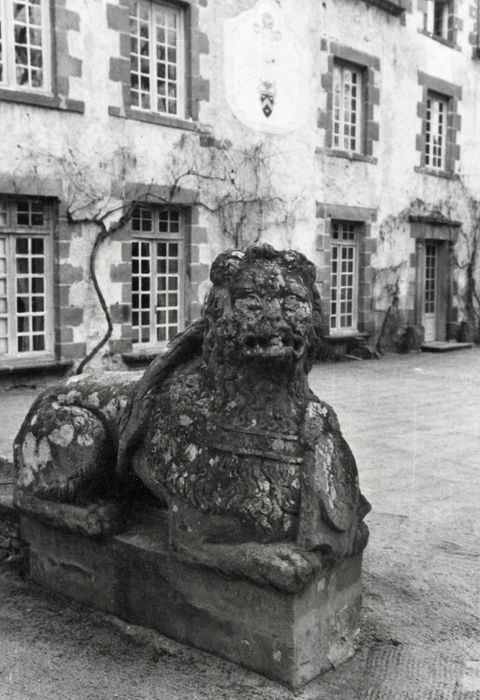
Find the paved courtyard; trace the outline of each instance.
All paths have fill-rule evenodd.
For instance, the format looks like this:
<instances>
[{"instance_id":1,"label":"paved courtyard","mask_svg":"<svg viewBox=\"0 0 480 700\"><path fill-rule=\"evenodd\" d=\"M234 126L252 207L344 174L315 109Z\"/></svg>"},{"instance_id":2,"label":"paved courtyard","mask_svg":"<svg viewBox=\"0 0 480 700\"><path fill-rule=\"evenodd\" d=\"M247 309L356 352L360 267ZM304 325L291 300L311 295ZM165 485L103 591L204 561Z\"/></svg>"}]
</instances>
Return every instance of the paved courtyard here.
<instances>
[{"instance_id":1,"label":"paved courtyard","mask_svg":"<svg viewBox=\"0 0 480 700\"><path fill-rule=\"evenodd\" d=\"M300 700L480 700L480 349L444 354L417 354L315 367L310 380L316 394L333 405L358 462L362 489L374 507L368 518L372 538L365 554L363 620L359 651L353 660L321 677L296 696ZM18 577L13 569L4 566L0 576L0 700L113 700L288 700L293 694L276 684L209 655L185 647L155 633L136 628L43 591ZM11 391L0 394L0 446L6 444L34 394Z\"/></svg>"}]
</instances>

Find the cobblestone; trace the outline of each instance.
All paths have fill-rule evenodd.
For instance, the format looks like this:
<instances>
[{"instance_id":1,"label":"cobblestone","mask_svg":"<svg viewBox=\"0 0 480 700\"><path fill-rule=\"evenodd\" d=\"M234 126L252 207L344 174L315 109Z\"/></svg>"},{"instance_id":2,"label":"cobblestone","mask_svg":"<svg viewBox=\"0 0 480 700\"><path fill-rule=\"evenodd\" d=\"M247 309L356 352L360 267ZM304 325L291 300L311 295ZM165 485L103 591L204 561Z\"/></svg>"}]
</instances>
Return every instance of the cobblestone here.
<instances>
[{"instance_id":1,"label":"cobblestone","mask_svg":"<svg viewBox=\"0 0 480 700\"><path fill-rule=\"evenodd\" d=\"M362 489L374 507L368 519L372 537L365 553L363 622L356 658L320 678L295 697L299 700L476 700L480 699L480 522L479 513L480 479L480 348L442 355L420 354L321 366L313 369L310 382L316 393L335 407L344 433L357 459ZM130 626L43 591L19 578L15 571L3 564L0 573L0 649L0 697L15 700L47 697L53 700L108 700L115 698L150 700L288 700L294 696L280 686L201 652L180 645L157 634ZM8 425L18 425L33 398L29 393L22 404L17 396L18 417L9 403ZM8 444L3 402L0 430Z\"/></svg>"}]
</instances>

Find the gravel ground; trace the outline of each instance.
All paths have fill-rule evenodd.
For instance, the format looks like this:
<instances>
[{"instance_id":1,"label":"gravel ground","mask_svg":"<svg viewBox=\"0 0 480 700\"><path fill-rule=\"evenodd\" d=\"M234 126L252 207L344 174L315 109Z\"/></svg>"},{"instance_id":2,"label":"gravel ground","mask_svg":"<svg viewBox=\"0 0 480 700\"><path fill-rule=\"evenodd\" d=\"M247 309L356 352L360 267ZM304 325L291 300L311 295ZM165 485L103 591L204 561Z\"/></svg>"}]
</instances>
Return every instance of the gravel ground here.
<instances>
[{"instance_id":1,"label":"gravel ground","mask_svg":"<svg viewBox=\"0 0 480 700\"><path fill-rule=\"evenodd\" d=\"M295 696L300 700L480 700L480 463L480 348L445 355L423 354L315 367L310 382L318 395L333 405L358 462L362 488L374 507L368 518L372 538L365 554L362 634L358 653L349 663L327 673ZM0 700L198 700L290 700L294 695L281 686L207 654L185 647L151 631L137 628L47 592L22 579L12 565L0 569ZM18 416L8 413L8 425L19 421L33 397L15 395ZM7 440L4 417L8 404L0 403L0 434Z\"/></svg>"}]
</instances>

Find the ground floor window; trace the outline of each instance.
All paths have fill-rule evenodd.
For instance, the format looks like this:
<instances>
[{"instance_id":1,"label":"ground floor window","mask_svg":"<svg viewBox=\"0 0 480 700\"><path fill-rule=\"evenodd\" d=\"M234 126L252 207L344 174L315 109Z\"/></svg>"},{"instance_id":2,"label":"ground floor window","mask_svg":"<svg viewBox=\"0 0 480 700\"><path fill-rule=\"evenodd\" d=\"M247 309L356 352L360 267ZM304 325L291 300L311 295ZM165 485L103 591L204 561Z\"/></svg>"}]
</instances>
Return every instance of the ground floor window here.
<instances>
[{"instance_id":1,"label":"ground floor window","mask_svg":"<svg viewBox=\"0 0 480 700\"><path fill-rule=\"evenodd\" d=\"M358 251L358 225L352 222L332 221L331 226L331 294L330 327L332 333L356 330L357 323Z\"/></svg>"},{"instance_id":2,"label":"ground floor window","mask_svg":"<svg viewBox=\"0 0 480 700\"><path fill-rule=\"evenodd\" d=\"M50 209L41 201L30 199L0 199L0 357L26 357L51 352L51 296L49 284L51 280L50 266L51 224L52 220Z\"/></svg>"},{"instance_id":3,"label":"ground floor window","mask_svg":"<svg viewBox=\"0 0 480 700\"><path fill-rule=\"evenodd\" d=\"M179 211L171 208L165 209L137 206L133 213L132 220L132 320L133 344L137 347L154 346L170 340L183 328L184 318L183 310L184 270L184 243L182 215Z\"/></svg>"}]
</instances>

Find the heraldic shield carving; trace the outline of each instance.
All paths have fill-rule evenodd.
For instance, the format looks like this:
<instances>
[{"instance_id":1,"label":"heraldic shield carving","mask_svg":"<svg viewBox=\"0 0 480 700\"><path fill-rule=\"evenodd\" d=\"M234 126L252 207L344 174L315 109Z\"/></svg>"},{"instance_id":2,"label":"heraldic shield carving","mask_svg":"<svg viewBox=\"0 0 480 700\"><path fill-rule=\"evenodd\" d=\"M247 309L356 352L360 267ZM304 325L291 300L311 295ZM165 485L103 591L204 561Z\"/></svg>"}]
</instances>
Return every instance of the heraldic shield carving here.
<instances>
[{"instance_id":1,"label":"heraldic shield carving","mask_svg":"<svg viewBox=\"0 0 480 700\"><path fill-rule=\"evenodd\" d=\"M288 26L282 8L273 0L259 0L254 8L224 22L224 77L227 100L231 109L239 121L252 128L273 133L285 133L298 129L306 119L308 99L308 59L302 46Z\"/></svg>"}]
</instances>

